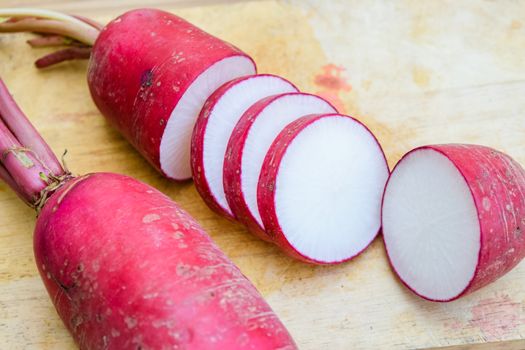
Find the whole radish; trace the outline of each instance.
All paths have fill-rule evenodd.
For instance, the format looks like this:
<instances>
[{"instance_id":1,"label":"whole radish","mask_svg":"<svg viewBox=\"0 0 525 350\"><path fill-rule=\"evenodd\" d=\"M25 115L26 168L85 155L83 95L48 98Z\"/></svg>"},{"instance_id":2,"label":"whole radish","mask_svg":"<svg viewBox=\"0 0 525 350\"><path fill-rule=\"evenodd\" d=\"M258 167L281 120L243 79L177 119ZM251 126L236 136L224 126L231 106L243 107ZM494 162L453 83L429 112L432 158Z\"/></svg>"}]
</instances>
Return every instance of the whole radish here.
<instances>
[{"instance_id":1,"label":"whole radish","mask_svg":"<svg viewBox=\"0 0 525 350\"><path fill-rule=\"evenodd\" d=\"M525 257L525 170L509 156L490 148L476 145L446 144L419 147L409 152L398 162L389 179L384 194L382 209L383 236L391 265L405 285L421 297L435 301L451 301L476 290L494 281L509 271Z\"/></svg>"},{"instance_id":2,"label":"whole radish","mask_svg":"<svg viewBox=\"0 0 525 350\"><path fill-rule=\"evenodd\" d=\"M94 101L102 113L154 167L167 177L177 180L191 179L190 154L190 139L195 121L206 99L220 86L233 79L256 72L255 64L251 58L235 47L203 31L175 15L157 9L139 9L126 12L103 28L86 19L49 11L33 9L0 9L0 17L11 17L10 21L0 23L0 32L28 31L51 34L52 42L48 36L29 42L34 46L56 45L57 34L71 38L76 46L56 52L37 61L37 66L44 67L69 59L90 57L87 80Z\"/></svg>"},{"instance_id":3,"label":"whole radish","mask_svg":"<svg viewBox=\"0 0 525 350\"><path fill-rule=\"evenodd\" d=\"M195 221L175 203L152 187L126 176L108 173L96 173L76 177L64 169L15 103L0 79L0 150L3 155L0 168L0 176L22 199L39 213L34 234L34 251L37 265L47 290L60 316L81 349L296 349L295 344L282 324L254 287L239 270L218 248Z\"/></svg>"}]
</instances>

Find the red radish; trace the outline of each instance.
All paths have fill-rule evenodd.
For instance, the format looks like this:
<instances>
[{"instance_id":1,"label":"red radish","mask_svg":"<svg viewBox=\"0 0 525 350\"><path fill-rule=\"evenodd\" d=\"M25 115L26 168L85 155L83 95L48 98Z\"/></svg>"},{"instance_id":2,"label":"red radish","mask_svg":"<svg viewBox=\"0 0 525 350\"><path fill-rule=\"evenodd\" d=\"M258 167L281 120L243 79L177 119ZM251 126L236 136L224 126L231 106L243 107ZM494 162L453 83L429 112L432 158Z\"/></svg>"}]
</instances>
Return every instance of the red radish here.
<instances>
[{"instance_id":1,"label":"red radish","mask_svg":"<svg viewBox=\"0 0 525 350\"><path fill-rule=\"evenodd\" d=\"M298 91L296 87L285 79L272 75L263 74L242 77L228 82L215 91L206 102L196 122L192 138L192 144L191 159L193 179L197 189L209 207L225 217L233 219L233 214L227 202L223 185L223 167L227 144L234 127L244 112L253 104L263 98L276 94Z\"/></svg>"},{"instance_id":2,"label":"red radish","mask_svg":"<svg viewBox=\"0 0 525 350\"><path fill-rule=\"evenodd\" d=\"M108 173L98 173L75 177L64 169L12 100L0 79L0 151L4 155L0 169L0 177L30 205L39 211L34 234L34 252L39 272L59 314L81 349L296 349L295 344L282 324L254 287L211 240L197 223L175 203L155 189L129 177ZM32 146L25 142L30 137Z\"/></svg>"},{"instance_id":3,"label":"red radish","mask_svg":"<svg viewBox=\"0 0 525 350\"><path fill-rule=\"evenodd\" d=\"M375 238L380 228L380 211L382 194L389 172L385 156L376 138L363 124L349 116L337 114L305 116L287 125L276 138L265 157L258 185L258 206L267 233L277 245L290 255L308 262L323 264L333 264L349 260L363 251Z\"/></svg>"},{"instance_id":4,"label":"red radish","mask_svg":"<svg viewBox=\"0 0 525 350\"><path fill-rule=\"evenodd\" d=\"M93 45L88 71L88 83L94 101L102 113L152 165L168 177L177 180L191 179L190 152L191 134L197 117L205 101L218 87L235 78L256 73L255 64L251 58L235 47L203 31L175 15L155 9L140 9L127 12L111 22L101 30L76 18L48 11L8 9L0 11L0 16L27 16L31 12L36 17L45 17L53 20L24 18L18 23L0 23L0 31L44 31L48 33L64 34L60 26L69 25L67 35L87 45ZM85 49L69 48L38 61L44 66L68 59L86 56Z\"/></svg>"},{"instance_id":5,"label":"red radish","mask_svg":"<svg viewBox=\"0 0 525 350\"><path fill-rule=\"evenodd\" d=\"M451 301L476 290L499 278L519 263L525 256L525 170L509 156L487 147L473 145L450 144L426 146L414 149L405 155L395 167L385 189L382 211L383 235L391 265L405 285L419 296L432 301Z\"/></svg>"},{"instance_id":6,"label":"red radish","mask_svg":"<svg viewBox=\"0 0 525 350\"><path fill-rule=\"evenodd\" d=\"M250 229L253 233L262 238L268 240L268 236L265 232L257 205L257 185L264 158L273 141L285 126L291 122L303 116L316 113L332 113L337 111L331 104L320 97L304 93L287 93L268 97L257 102L245 112L235 127L229 141L224 162L224 187L228 203L236 217Z\"/></svg>"},{"instance_id":7,"label":"red radish","mask_svg":"<svg viewBox=\"0 0 525 350\"><path fill-rule=\"evenodd\" d=\"M230 349L256 349L295 348L292 340L282 324L254 287L217 247L193 219L168 198L149 186L122 175L100 173L83 176L68 182L49 199L39 217L34 233L36 261L47 289L62 319L82 349L125 348L159 349L163 348Z\"/></svg>"}]
</instances>

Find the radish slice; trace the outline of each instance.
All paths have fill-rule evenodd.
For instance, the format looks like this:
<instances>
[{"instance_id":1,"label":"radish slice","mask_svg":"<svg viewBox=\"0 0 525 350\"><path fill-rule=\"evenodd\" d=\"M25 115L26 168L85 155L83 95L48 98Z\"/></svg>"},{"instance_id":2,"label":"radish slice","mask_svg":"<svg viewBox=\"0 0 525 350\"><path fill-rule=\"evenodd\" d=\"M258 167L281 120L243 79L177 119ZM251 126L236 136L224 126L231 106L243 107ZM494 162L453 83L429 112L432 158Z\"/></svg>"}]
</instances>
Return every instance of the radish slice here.
<instances>
[{"instance_id":1,"label":"radish slice","mask_svg":"<svg viewBox=\"0 0 525 350\"><path fill-rule=\"evenodd\" d=\"M380 211L382 194L389 172L385 156L376 138L363 124L351 117L337 114L306 116L288 125L275 140L265 158L258 186L258 203L267 234L290 255L305 261L322 264L333 264L348 260L362 252L375 238L380 228Z\"/></svg>"},{"instance_id":2,"label":"radish slice","mask_svg":"<svg viewBox=\"0 0 525 350\"><path fill-rule=\"evenodd\" d=\"M246 56L239 55L226 58L212 65L196 78L191 84L180 99L173 110L168 120L160 143L160 165L162 170L168 177L180 180L191 178L190 151L191 135L198 115L207 99L218 87L231 80L241 76L253 74L257 71L252 60Z\"/></svg>"},{"instance_id":3,"label":"radish slice","mask_svg":"<svg viewBox=\"0 0 525 350\"><path fill-rule=\"evenodd\" d=\"M224 187L229 205L236 217L248 227L252 232L261 237L266 237L257 205L257 185L264 158L272 143L283 128L291 122L303 116L316 113L322 114L336 112L335 108L327 101L317 96L303 93L287 93L268 97L256 103L245 112L235 127L229 141L224 164Z\"/></svg>"},{"instance_id":4,"label":"radish slice","mask_svg":"<svg viewBox=\"0 0 525 350\"><path fill-rule=\"evenodd\" d=\"M382 212L383 236L391 265L405 285L421 297L435 301L450 301L490 283L515 266L525 255L525 240L522 236L521 229L525 223L525 171L508 156L486 147L471 145L438 145L418 148L405 155L393 171L385 190Z\"/></svg>"},{"instance_id":5,"label":"radish slice","mask_svg":"<svg viewBox=\"0 0 525 350\"><path fill-rule=\"evenodd\" d=\"M236 124L246 110L256 102L263 98L276 94L299 91L292 83L278 76L263 74L265 75L251 75L235 79L221 86L206 102L196 122L192 138L192 146L191 159L193 178L197 189L209 207L225 217L233 219L234 216L227 202L223 185L223 165L228 141Z\"/></svg>"}]
</instances>

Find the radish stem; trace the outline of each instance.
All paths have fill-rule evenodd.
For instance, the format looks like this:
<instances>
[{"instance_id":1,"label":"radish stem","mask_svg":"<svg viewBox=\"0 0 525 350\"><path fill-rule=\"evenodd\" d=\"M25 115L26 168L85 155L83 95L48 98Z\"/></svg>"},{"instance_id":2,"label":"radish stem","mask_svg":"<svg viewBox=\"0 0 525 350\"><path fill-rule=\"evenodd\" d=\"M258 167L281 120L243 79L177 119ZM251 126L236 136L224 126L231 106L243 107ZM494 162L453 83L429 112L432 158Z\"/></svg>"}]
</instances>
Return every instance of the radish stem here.
<instances>
[{"instance_id":1,"label":"radish stem","mask_svg":"<svg viewBox=\"0 0 525 350\"><path fill-rule=\"evenodd\" d=\"M67 38L60 35L46 35L28 40L27 39L27 43L32 47L44 47L61 46L68 45L66 46L72 45L77 42L71 39Z\"/></svg>"},{"instance_id":2,"label":"radish stem","mask_svg":"<svg viewBox=\"0 0 525 350\"><path fill-rule=\"evenodd\" d=\"M97 22L81 16L72 16L53 11L28 8L13 8L11 9L0 9L0 18L7 18L8 19L0 23L0 32L32 32L40 34L51 34L40 38L28 40L28 44L34 47L57 46L80 46L83 44L89 47L93 45L103 26ZM44 68L64 61L78 59L86 59L90 57L90 51L86 49L77 49L73 48L59 51L43 57L36 61L35 63L38 68ZM78 40L79 45L76 45Z\"/></svg>"},{"instance_id":3,"label":"radish stem","mask_svg":"<svg viewBox=\"0 0 525 350\"><path fill-rule=\"evenodd\" d=\"M1 160L3 165L11 177L15 182L20 192L25 196L22 196L32 202L37 200L39 194L47 185L41 177L41 173L45 174L46 170L42 167L32 154L24 149L9 130L2 120L0 123L0 150L2 155Z\"/></svg>"},{"instance_id":4,"label":"radish stem","mask_svg":"<svg viewBox=\"0 0 525 350\"><path fill-rule=\"evenodd\" d=\"M100 31L101 30L103 29L104 25L101 24L96 21L86 17L78 15L73 15L71 16L87 24Z\"/></svg>"},{"instance_id":5,"label":"radish stem","mask_svg":"<svg viewBox=\"0 0 525 350\"><path fill-rule=\"evenodd\" d=\"M69 23L77 28L81 31L83 30L89 32L93 30L93 28L97 28L98 23L87 20L82 17L72 16L58 12L54 11L41 9L31 8L9 8L5 9L0 9L0 17L34 17L48 19L57 21L61 22L65 22Z\"/></svg>"},{"instance_id":6,"label":"radish stem","mask_svg":"<svg viewBox=\"0 0 525 350\"><path fill-rule=\"evenodd\" d=\"M0 23L0 32L35 32L42 33L57 34L75 39L85 44L92 46L99 32L94 28L90 26L86 30L84 27L80 27L68 22L61 22L56 20L40 19L27 18L14 22L4 22Z\"/></svg>"},{"instance_id":7,"label":"radish stem","mask_svg":"<svg viewBox=\"0 0 525 350\"><path fill-rule=\"evenodd\" d=\"M86 59L90 57L91 49L90 47L71 47L58 51L57 51L42 57L35 62L36 68L45 68L56 64L65 61L79 59Z\"/></svg>"},{"instance_id":8,"label":"radish stem","mask_svg":"<svg viewBox=\"0 0 525 350\"><path fill-rule=\"evenodd\" d=\"M0 113L3 121L21 144L33 151L41 162L46 166L53 175L57 176L63 173L64 171L60 163L52 151L15 102L1 79L0 80Z\"/></svg>"},{"instance_id":9,"label":"radish stem","mask_svg":"<svg viewBox=\"0 0 525 350\"><path fill-rule=\"evenodd\" d=\"M43 205L50 192L54 191L72 176L63 169L56 157L52 153L49 147L34 128L12 98L2 80L0 78L0 152L1 156L0 161L2 166L0 170L0 178L6 182L13 190L31 206L39 210Z\"/></svg>"}]
</instances>

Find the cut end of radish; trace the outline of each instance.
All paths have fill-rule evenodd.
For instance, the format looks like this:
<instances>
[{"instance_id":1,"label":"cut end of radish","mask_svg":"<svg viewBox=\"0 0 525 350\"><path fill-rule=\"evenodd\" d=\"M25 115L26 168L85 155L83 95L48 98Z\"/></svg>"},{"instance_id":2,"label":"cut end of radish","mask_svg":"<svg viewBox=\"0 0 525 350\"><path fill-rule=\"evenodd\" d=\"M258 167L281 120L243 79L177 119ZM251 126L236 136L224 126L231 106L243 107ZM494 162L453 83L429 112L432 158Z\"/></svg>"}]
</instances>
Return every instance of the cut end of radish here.
<instances>
[{"instance_id":1,"label":"cut end of radish","mask_svg":"<svg viewBox=\"0 0 525 350\"><path fill-rule=\"evenodd\" d=\"M474 277L478 263L480 248L480 227L476 205L467 181L452 161L445 154L430 148L419 148L407 154L394 169L385 190L382 212L383 235L391 265L400 278L412 291L426 299L437 301L448 301L459 297L468 287Z\"/></svg>"},{"instance_id":2,"label":"cut end of radish","mask_svg":"<svg viewBox=\"0 0 525 350\"><path fill-rule=\"evenodd\" d=\"M306 115L313 114L321 114L337 112L333 106L325 100L317 96L304 93L290 93L277 96L268 103L255 118L247 137L242 151L241 170L241 182L242 192L245 202L250 213L260 227L264 228L257 203L257 186L262 166L265 156L277 135L281 132L286 125Z\"/></svg>"},{"instance_id":3,"label":"cut end of radish","mask_svg":"<svg viewBox=\"0 0 525 350\"><path fill-rule=\"evenodd\" d=\"M380 211L382 194L389 172L384 154L375 137L365 126L351 117L335 114L303 117L313 119L307 126L297 131L290 142L286 140L282 146L286 148L280 160L271 162L271 157L276 155L275 142L265 161L264 167L275 166L275 192L273 196L274 219L268 219L267 212L263 212L265 225L276 227L294 251L309 261L330 264L346 261L362 252L375 238L380 228ZM262 209L266 204L260 195L260 204ZM266 177L265 181L274 181Z\"/></svg>"},{"instance_id":4,"label":"cut end of radish","mask_svg":"<svg viewBox=\"0 0 525 350\"><path fill-rule=\"evenodd\" d=\"M197 154L191 156L201 160L195 163L202 166L202 170L204 185L196 182L196 186L206 186L208 191L199 191L209 193L210 199L228 216L233 217L233 213L227 201L223 184L223 169L225 154L230 136L236 124L246 110L257 101L272 95L290 92L296 92L297 88L293 84L282 78L272 75L252 75L239 78L223 86L208 100L204 109L199 118L206 118L205 125L201 128L195 130L193 137L195 143L195 138L203 138L202 143L197 141L203 147L197 147Z\"/></svg>"},{"instance_id":5,"label":"cut end of radish","mask_svg":"<svg viewBox=\"0 0 525 350\"><path fill-rule=\"evenodd\" d=\"M160 165L163 172L169 177L178 180L183 180L191 178L190 152L191 136L196 119L205 102L212 93L219 87L230 80L246 75L254 74L256 70L254 63L249 57L242 55L237 55L220 60L212 65L197 77L185 92L173 110L166 125L160 145Z\"/></svg>"}]
</instances>

